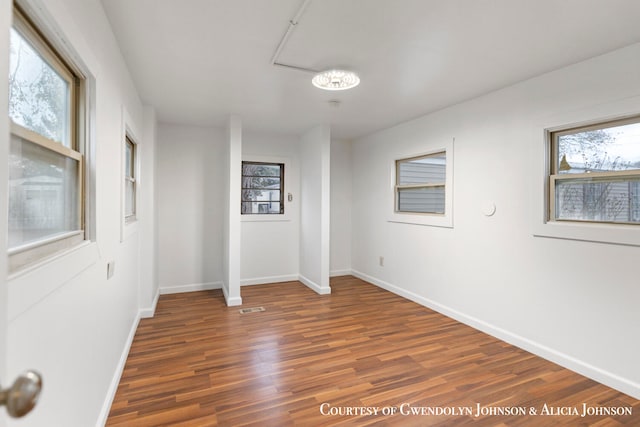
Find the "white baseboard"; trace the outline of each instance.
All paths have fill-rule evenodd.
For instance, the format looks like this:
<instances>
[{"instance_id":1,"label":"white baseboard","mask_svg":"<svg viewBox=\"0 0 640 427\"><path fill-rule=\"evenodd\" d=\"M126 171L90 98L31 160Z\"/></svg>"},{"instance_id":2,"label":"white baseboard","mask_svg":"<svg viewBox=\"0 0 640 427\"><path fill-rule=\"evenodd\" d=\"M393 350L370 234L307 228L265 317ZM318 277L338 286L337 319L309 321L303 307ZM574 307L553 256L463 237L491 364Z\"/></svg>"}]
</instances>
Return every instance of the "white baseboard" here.
<instances>
[{"instance_id":1,"label":"white baseboard","mask_svg":"<svg viewBox=\"0 0 640 427\"><path fill-rule=\"evenodd\" d=\"M571 370L631 396L636 399L640 399L640 384L614 374L534 341L518 335L444 305L358 271L352 270L352 275L431 309L497 338Z\"/></svg>"},{"instance_id":2,"label":"white baseboard","mask_svg":"<svg viewBox=\"0 0 640 427\"><path fill-rule=\"evenodd\" d=\"M126 341L120 356L120 358L116 367L110 384L106 394L105 399L96 424L97 427L103 426L106 424L113 400L115 397L116 393L128 356L130 348L131 348L140 319L140 315L139 313L132 323L129 334Z\"/></svg>"},{"instance_id":3,"label":"white baseboard","mask_svg":"<svg viewBox=\"0 0 640 427\"><path fill-rule=\"evenodd\" d=\"M276 283L294 281L298 281L299 277L297 273L293 275L270 276L248 279L242 279L240 282L241 286L250 286L254 285Z\"/></svg>"},{"instance_id":4,"label":"white baseboard","mask_svg":"<svg viewBox=\"0 0 640 427\"><path fill-rule=\"evenodd\" d=\"M218 289L222 289L222 282L211 282L209 283L201 283L182 285L167 287L161 287L159 290L161 295L168 294L188 292Z\"/></svg>"},{"instance_id":5,"label":"white baseboard","mask_svg":"<svg viewBox=\"0 0 640 427\"><path fill-rule=\"evenodd\" d=\"M299 281L300 281L308 287L317 293L321 295L329 294L331 293L331 289L329 286L328 288L322 287L306 277L302 275L298 276Z\"/></svg>"},{"instance_id":6,"label":"white baseboard","mask_svg":"<svg viewBox=\"0 0 640 427\"><path fill-rule=\"evenodd\" d=\"M350 275L352 274L352 270L350 269L344 269L340 270L334 270L330 271L330 277L334 277L341 276Z\"/></svg>"},{"instance_id":7,"label":"white baseboard","mask_svg":"<svg viewBox=\"0 0 640 427\"><path fill-rule=\"evenodd\" d=\"M234 306L238 306L242 305L242 299L239 295L239 297L230 297L229 293L228 292L227 287L223 286L222 285L222 289L225 300L228 307Z\"/></svg>"},{"instance_id":8,"label":"white baseboard","mask_svg":"<svg viewBox=\"0 0 640 427\"><path fill-rule=\"evenodd\" d=\"M157 289L155 296L152 302L151 307L147 308L141 309L139 314L140 318L150 318L154 317L155 312L160 295L160 289Z\"/></svg>"}]
</instances>

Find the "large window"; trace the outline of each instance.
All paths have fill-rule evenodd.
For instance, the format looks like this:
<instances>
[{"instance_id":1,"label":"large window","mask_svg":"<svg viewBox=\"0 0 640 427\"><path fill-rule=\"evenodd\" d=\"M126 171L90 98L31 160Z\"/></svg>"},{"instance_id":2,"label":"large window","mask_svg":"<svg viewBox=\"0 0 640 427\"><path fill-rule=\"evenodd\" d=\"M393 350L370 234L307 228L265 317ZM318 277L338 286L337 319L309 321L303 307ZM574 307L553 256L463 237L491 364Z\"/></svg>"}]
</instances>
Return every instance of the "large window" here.
<instances>
[{"instance_id":1,"label":"large window","mask_svg":"<svg viewBox=\"0 0 640 427\"><path fill-rule=\"evenodd\" d=\"M125 138L125 153L124 176L125 195L124 208L125 221L128 223L134 221L136 218L136 203L137 183L136 179L137 175L136 161L137 163L137 146L128 135Z\"/></svg>"},{"instance_id":2,"label":"large window","mask_svg":"<svg viewBox=\"0 0 640 427\"><path fill-rule=\"evenodd\" d=\"M572 221L635 224L640 224L640 117L559 131L551 133L550 185L549 198L549 221Z\"/></svg>"},{"instance_id":3,"label":"large window","mask_svg":"<svg viewBox=\"0 0 640 427\"><path fill-rule=\"evenodd\" d=\"M445 214L446 151L422 156L396 160L395 207L396 212L431 214Z\"/></svg>"},{"instance_id":4,"label":"large window","mask_svg":"<svg viewBox=\"0 0 640 427\"><path fill-rule=\"evenodd\" d=\"M11 270L15 269L84 240L83 221L83 156L79 147L77 127L78 119L78 78L16 7L10 38L9 112L11 122L10 154L9 159L8 242Z\"/></svg>"},{"instance_id":5,"label":"large window","mask_svg":"<svg viewBox=\"0 0 640 427\"><path fill-rule=\"evenodd\" d=\"M241 205L241 213L244 215L257 214L284 214L284 164L280 163L271 163L242 161L242 182Z\"/></svg>"}]
</instances>

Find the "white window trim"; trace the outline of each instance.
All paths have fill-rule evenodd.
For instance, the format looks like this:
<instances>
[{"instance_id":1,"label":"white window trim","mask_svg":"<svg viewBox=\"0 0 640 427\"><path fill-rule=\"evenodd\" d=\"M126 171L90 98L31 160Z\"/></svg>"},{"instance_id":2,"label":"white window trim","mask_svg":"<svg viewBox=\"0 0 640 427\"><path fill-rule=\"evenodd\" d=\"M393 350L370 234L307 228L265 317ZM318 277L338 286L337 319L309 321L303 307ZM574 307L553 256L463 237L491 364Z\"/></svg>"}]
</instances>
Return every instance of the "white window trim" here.
<instances>
[{"instance_id":1,"label":"white window trim","mask_svg":"<svg viewBox=\"0 0 640 427\"><path fill-rule=\"evenodd\" d=\"M595 105L578 110L564 112L541 118L533 125L530 157L532 161L531 204L532 208L532 234L537 237L543 237L634 246L640 246L640 227L636 225L561 221L551 221L547 220L549 205L549 191L550 152L551 148L550 139L551 132L603 122L628 118L640 114L640 95L607 103Z\"/></svg>"},{"instance_id":2,"label":"white window trim","mask_svg":"<svg viewBox=\"0 0 640 427\"><path fill-rule=\"evenodd\" d=\"M284 197L284 214L260 214L240 215L241 219L241 222L284 222L291 221L293 216L292 213L293 206L292 205L296 198L292 191L291 175L292 176L291 170L292 164L290 159L286 157L251 155L242 155L242 162L259 162L279 164L284 164L284 188L285 192ZM288 199L288 194L292 194L293 199L290 203ZM240 205L236 208L240 209Z\"/></svg>"},{"instance_id":3,"label":"white window trim","mask_svg":"<svg viewBox=\"0 0 640 427\"><path fill-rule=\"evenodd\" d=\"M454 145L455 137L450 141L443 143L431 150L418 153L414 152L403 153L389 161L389 186L387 202L388 210L387 222L409 224L449 228L453 228L453 181L454 159ZM445 190L445 214L429 213L396 212L396 186L396 161L411 158L431 155L445 151L446 157Z\"/></svg>"},{"instance_id":4,"label":"white window trim","mask_svg":"<svg viewBox=\"0 0 640 427\"><path fill-rule=\"evenodd\" d=\"M79 124L80 151L85 157L84 197L85 203L84 241L73 247L54 254L15 272L9 274L7 282L9 306L8 318L13 320L56 290L98 262L100 257L96 239L96 187L95 172L96 160L95 155L96 127L96 75L97 63L90 49L76 38L73 43L69 35L80 34L71 20L62 27L41 5L41 0L17 0L20 6L36 27L54 48L58 54L64 58L78 77L84 80L79 96L83 99L80 103L82 121Z\"/></svg>"},{"instance_id":5,"label":"white window trim","mask_svg":"<svg viewBox=\"0 0 640 427\"><path fill-rule=\"evenodd\" d=\"M140 142L138 135L141 135L134 126L132 119L125 107L123 105L122 110L121 154L120 185L120 202L121 242L123 242L131 236L138 232L138 225L140 218ZM133 218L125 218L126 193L124 175L125 177L126 151L126 144L127 136L135 146L134 167L136 183L135 200L135 214Z\"/></svg>"},{"instance_id":6,"label":"white window trim","mask_svg":"<svg viewBox=\"0 0 640 427\"><path fill-rule=\"evenodd\" d=\"M33 142L33 138L37 139L39 145L79 162L80 223L81 229L61 233L8 250L9 264L9 281L49 264L52 260L69 253L95 237L94 230L95 217L94 213L94 182L92 172L95 161L93 154L93 126L95 117L91 112L95 104L95 80L85 64L67 41L57 25L41 9L32 7L31 0L18 1L21 10L13 10L13 14L20 14L28 23L19 20L11 25L26 31L23 35L36 49L40 55L42 50L48 52L45 59L50 65L57 64L54 68L64 79L71 83L67 75L67 71L82 83L78 86L73 85L71 96L77 100L76 110L71 121L75 138L75 146L69 147L62 142L51 142L36 132L15 124L9 119L12 134ZM37 40L28 35L35 30ZM58 65L64 69L61 74Z\"/></svg>"}]
</instances>

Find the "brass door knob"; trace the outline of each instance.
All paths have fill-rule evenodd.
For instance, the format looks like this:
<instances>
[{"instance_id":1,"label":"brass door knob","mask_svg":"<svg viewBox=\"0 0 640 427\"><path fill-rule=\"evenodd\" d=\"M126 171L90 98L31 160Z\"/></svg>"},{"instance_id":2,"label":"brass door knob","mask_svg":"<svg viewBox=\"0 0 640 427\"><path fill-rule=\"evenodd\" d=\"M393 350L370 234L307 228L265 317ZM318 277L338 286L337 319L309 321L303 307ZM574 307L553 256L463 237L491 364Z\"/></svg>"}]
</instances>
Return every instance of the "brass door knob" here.
<instances>
[{"instance_id":1,"label":"brass door knob","mask_svg":"<svg viewBox=\"0 0 640 427\"><path fill-rule=\"evenodd\" d=\"M40 374L34 371L27 371L19 376L10 388L0 390L0 406L6 405L8 414L12 417L17 418L24 416L32 410L36 404L42 388L42 378Z\"/></svg>"}]
</instances>

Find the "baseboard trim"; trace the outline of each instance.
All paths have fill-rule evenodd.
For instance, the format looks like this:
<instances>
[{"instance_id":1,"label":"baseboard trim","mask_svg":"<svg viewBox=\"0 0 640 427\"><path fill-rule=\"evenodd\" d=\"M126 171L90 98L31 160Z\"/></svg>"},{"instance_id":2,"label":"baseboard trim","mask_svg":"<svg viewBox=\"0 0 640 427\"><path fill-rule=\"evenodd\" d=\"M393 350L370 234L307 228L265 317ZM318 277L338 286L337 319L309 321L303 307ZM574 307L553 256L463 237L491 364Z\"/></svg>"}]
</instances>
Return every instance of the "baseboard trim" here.
<instances>
[{"instance_id":1,"label":"baseboard trim","mask_svg":"<svg viewBox=\"0 0 640 427\"><path fill-rule=\"evenodd\" d=\"M352 275L361 279L447 316L481 331L534 354L624 393L636 399L640 399L640 384L619 376L561 352L476 318L465 314L459 311L386 282L356 270L352 270Z\"/></svg>"},{"instance_id":2,"label":"baseboard trim","mask_svg":"<svg viewBox=\"0 0 640 427\"><path fill-rule=\"evenodd\" d=\"M226 304L230 307L231 306L238 306L242 305L242 298L240 297L230 297L227 287L223 286L222 285L222 289Z\"/></svg>"},{"instance_id":3,"label":"baseboard trim","mask_svg":"<svg viewBox=\"0 0 640 427\"><path fill-rule=\"evenodd\" d=\"M330 271L330 277L334 277L341 276L350 275L352 274L352 270L350 269L344 269L340 270L334 270Z\"/></svg>"},{"instance_id":4,"label":"baseboard trim","mask_svg":"<svg viewBox=\"0 0 640 427\"><path fill-rule=\"evenodd\" d=\"M139 312L133 322L128 336L120 356L120 358L116 367L110 384L106 394L104 402L97 421L96 426L105 426L107 421L112 404L116 394L117 390L128 356L131 347L141 318Z\"/></svg>"},{"instance_id":5,"label":"baseboard trim","mask_svg":"<svg viewBox=\"0 0 640 427\"><path fill-rule=\"evenodd\" d=\"M299 275L298 280L317 293L321 295L331 294L331 289L329 286L328 288L322 287L314 282L303 275Z\"/></svg>"},{"instance_id":6,"label":"baseboard trim","mask_svg":"<svg viewBox=\"0 0 640 427\"><path fill-rule=\"evenodd\" d=\"M217 282L201 283L182 285L167 287L162 287L159 289L160 295L169 294L198 291L218 289L222 289L222 282L219 281Z\"/></svg>"},{"instance_id":7,"label":"baseboard trim","mask_svg":"<svg viewBox=\"0 0 640 427\"><path fill-rule=\"evenodd\" d=\"M160 295L160 289L157 289L156 292L155 296L152 302L151 307L142 309L140 311L140 318L150 318L154 317L157 305Z\"/></svg>"},{"instance_id":8,"label":"baseboard trim","mask_svg":"<svg viewBox=\"0 0 640 427\"><path fill-rule=\"evenodd\" d=\"M250 286L264 284L276 283L294 281L298 281L300 277L296 274L292 275L271 276L255 278L247 279L242 279L240 282L241 286Z\"/></svg>"}]
</instances>

